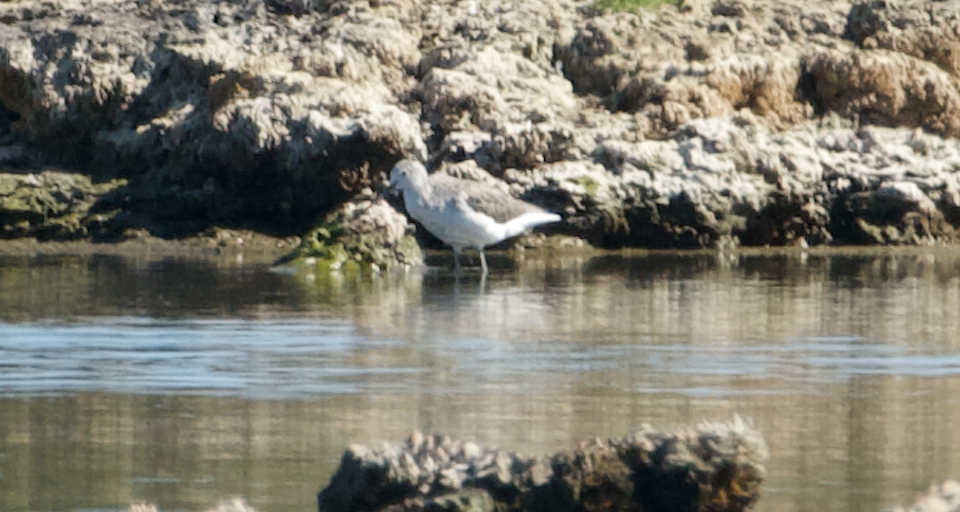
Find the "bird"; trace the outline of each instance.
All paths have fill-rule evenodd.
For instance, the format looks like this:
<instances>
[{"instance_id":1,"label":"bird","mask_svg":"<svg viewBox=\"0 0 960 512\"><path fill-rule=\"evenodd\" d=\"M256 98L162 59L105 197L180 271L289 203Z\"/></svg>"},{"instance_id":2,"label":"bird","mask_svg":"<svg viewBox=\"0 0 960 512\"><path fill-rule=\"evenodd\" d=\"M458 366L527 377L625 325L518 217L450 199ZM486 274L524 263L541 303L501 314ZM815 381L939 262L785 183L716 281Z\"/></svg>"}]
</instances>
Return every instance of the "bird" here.
<instances>
[{"instance_id":1,"label":"bird","mask_svg":"<svg viewBox=\"0 0 960 512\"><path fill-rule=\"evenodd\" d=\"M456 273L461 271L459 257L465 247L473 247L479 251L482 273L485 277L488 271L484 253L485 247L519 235L537 226L562 220L561 216L519 199L497 188L481 182L460 179L443 173L428 175L426 168L418 160L404 159L395 164L391 171L389 185L401 192L408 215L417 221L442 242L452 247L454 253Z\"/></svg>"}]
</instances>

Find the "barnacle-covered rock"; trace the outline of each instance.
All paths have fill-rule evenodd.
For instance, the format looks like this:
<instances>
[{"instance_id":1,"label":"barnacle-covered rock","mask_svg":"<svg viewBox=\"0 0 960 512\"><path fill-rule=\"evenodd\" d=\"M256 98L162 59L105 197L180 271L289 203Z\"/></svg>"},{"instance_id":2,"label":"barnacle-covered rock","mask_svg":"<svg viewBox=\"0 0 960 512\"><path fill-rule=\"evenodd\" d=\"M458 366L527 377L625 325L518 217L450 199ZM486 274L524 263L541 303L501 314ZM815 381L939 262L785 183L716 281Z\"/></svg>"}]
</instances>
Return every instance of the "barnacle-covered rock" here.
<instances>
[{"instance_id":1,"label":"barnacle-covered rock","mask_svg":"<svg viewBox=\"0 0 960 512\"><path fill-rule=\"evenodd\" d=\"M426 436L416 432L404 443L386 443L377 449L355 444L348 449L329 485L319 493L320 512L411 511L436 510L508 510L546 512L570 511L735 512L744 510L756 501L765 473L766 445L758 432L738 417L730 422L708 422L663 433L646 426L625 438L587 441L579 449L542 458L527 458L511 452L485 448L475 443L455 441L445 436Z\"/></svg>"}]
</instances>

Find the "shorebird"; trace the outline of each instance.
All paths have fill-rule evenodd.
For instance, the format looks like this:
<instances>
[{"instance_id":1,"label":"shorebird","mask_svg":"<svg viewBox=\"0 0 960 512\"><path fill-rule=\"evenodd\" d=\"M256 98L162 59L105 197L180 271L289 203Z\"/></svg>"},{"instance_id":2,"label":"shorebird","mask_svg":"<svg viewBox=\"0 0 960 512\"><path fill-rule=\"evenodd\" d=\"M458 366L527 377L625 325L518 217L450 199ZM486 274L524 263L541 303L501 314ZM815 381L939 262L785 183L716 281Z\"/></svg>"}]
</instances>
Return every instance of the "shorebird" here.
<instances>
[{"instance_id":1,"label":"shorebird","mask_svg":"<svg viewBox=\"0 0 960 512\"><path fill-rule=\"evenodd\" d=\"M407 213L444 243L452 247L455 259L456 271L460 271L459 256L465 247L474 247L479 251L482 273L487 275L487 266L484 253L485 247L519 235L536 226L561 220L561 216L516 198L501 190L481 182L460 179L444 174L428 175L426 168L418 161L407 159L397 163L391 171L390 186L402 192Z\"/></svg>"}]
</instances>

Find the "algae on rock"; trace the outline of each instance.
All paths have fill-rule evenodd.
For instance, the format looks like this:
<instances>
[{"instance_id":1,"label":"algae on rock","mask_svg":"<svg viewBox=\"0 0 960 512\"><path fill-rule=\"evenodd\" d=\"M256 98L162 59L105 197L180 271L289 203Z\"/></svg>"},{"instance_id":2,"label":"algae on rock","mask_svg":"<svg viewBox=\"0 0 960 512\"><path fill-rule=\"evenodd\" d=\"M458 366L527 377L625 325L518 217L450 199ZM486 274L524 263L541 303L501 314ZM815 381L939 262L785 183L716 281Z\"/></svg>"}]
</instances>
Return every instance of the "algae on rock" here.
<instances>
[{"instance_id":1,"label":"algae on rock","mask_svg":"<svg viewBox=\"0 0 960 512\"><path fill-rule=\"evenodd\" d=\"M345 204L325 217L321 224L303 237L300 247L281 259L278 263L296 262L302 265L314 258L318 268L324 271L336 271L348 266L355 266L361 270L382 269L405 265L416 265L423 262L423 254L415 238L407 229L407 219L381 198L375 198L368 192L359 198Z\"/></svg>"},{"instance_id":2,"label":"algae on rock","mask_svg":"<svg viewBox=\"0 0 960 512\"><path fill-rule=\"evenodd\" d=\"M119 227L111 225L115 219L117 211L100 211L99 202L102 197L126 186L126 180L117 180L96 184L87 176L56 171L45 171L38 174L0 174L0 238L27 237L64 240L84 238L88 236L100 236Z\"/></svg>"}]
</instances>

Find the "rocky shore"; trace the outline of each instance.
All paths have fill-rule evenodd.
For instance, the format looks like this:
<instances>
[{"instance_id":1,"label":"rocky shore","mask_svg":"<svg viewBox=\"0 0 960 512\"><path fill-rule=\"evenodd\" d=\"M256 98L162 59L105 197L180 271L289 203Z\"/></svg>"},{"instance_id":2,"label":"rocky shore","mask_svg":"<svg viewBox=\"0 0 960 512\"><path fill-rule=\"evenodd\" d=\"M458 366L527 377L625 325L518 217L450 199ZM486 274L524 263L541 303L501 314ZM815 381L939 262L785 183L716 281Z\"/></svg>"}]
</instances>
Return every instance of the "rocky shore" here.
<instances>
[{"instance_id":1,"label":"rocky shore","mask_svg":"<svg viewBox=\"0 0 960 512\"><path fill-rule=\"evenodd\" d=\"M386 247L351 258L380 264L417 259L407 231L395 229L404 218L378 194L386 171L402 156L422 157L432 169L499 183L518 196L564 215L554 232L578 237L600 247L692 247L842 244L925 244L953 242L960 226L960 95L960 1L688 0L649 11L603 12L588 3L564 0L337 0L279 0L165 1L55 0L0 2L0 237L116 241L135 231L166 238L196 235L214 226L305 238L302 254L340 254L376 244ZM378 229L376 236L354 236L357 225Z\"/></svg>"}]
</instances>

